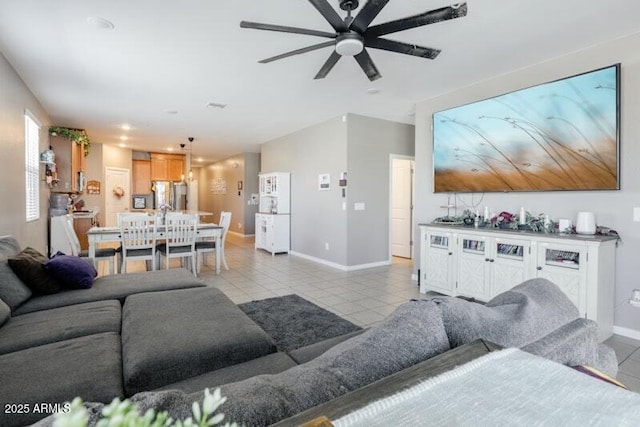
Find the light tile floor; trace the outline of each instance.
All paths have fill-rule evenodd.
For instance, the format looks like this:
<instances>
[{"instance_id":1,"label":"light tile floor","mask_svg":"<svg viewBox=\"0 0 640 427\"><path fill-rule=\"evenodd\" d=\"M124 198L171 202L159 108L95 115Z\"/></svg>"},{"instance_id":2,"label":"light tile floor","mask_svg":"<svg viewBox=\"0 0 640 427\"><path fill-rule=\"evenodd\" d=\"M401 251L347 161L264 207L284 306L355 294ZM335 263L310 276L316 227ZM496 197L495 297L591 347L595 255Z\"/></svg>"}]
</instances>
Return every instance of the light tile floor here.
<instances>
[{"instance_id":1,"label":"light tile floor","mask_svg":"<svg viewBox=\"0 0 640 427\"><path fill-rule=\"evenodd\" d=\"M413 261L394 257L393 265L389 266L346 272L294 256L283 254L272 256L267 252L254 250L253 240L241 238L228 234L225 251L230 271L223 268L220 275L215 275L212 266L203 265L200 278L221 290L235 302L240 303L290 294L296 294L363 327L371 326L381 321L399 305L413 298L420 297L418 286L411 279ZM615 335L605 342L616 350L619 363L618 379L631 389L640 392L640 341ZM139 266L132 267L130 271L142 270L144 266L141 261ZM210 255L210 261L213 265L213 255ZM179 259L172 262L179 263Z\"/></svg>"}]
</instances>

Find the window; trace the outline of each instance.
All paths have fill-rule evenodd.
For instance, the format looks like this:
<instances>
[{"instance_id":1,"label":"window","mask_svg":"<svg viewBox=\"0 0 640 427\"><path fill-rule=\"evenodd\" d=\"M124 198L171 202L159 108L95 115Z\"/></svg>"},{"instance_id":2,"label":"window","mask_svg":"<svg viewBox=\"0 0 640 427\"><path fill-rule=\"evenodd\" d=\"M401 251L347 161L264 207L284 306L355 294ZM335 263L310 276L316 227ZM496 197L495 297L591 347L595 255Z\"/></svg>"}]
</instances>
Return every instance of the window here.
<instances>
[{"instance_id":1,"label":"window","mask_svg":"<svg viewBox=\"0 0 640 427\"><path fill-rule=\"evenodd\" d=\"M39 136L40 126L36 118L27 110L25 110L25 179L26 187L25 191L26 205L26 221L34 221L39 219L40 215L40 202L39 181L39 151L40 141Z\"/></svg>"}]
</instances>

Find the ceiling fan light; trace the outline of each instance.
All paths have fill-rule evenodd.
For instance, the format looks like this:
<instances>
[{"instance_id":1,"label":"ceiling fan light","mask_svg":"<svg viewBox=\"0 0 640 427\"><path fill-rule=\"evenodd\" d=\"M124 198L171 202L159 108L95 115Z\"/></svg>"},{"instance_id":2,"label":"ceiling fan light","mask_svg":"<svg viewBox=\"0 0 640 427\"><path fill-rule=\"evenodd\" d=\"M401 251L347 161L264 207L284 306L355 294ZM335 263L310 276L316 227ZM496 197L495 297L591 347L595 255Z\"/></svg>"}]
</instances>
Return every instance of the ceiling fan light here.
<instances>
[{"instance_id":1,"label":"ceiling fan light","mask_svg":"<svg viewBox=\"0 0 640 427\"><path fill-rule=\"evenodd\" d=\"M354 56L362 52L364 46L363 41L355 38L344 38L336 43L335 51L342 56Z\"/></svg>"}]
</instances>

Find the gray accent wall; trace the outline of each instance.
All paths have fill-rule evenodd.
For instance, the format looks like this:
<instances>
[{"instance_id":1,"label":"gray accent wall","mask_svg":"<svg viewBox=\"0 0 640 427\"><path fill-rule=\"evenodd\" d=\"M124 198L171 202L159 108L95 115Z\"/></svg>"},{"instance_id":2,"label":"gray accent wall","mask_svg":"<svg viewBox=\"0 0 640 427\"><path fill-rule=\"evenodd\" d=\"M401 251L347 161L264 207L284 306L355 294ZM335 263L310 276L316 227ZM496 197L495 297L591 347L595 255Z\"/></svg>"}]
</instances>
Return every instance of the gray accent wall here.
<instances>
[{"instance_id":1,"label":"gray accent wall","mask_svg":"<svg viewBox=\"0 0 640 427\"><path fill-rule=\"evenodd\" d=\"M346 114L268 142L262 145L262 172L291 172L291 249L296 254L312 258L343 269L351 269L389 262L389 171L391 154L413 155L415 134L414 126L351 114ZM330 174L330 191L319 191L318 182L320 174ZM341 172L347 172L348 182L344 199L339 182ZM354 203L364 203L365 209L356 211Z\"/></svg>"},{"instance_id":2,"label":"gray accent wall","mask_svg":"<svg viewBox=\"0 0 640 427\"><path fill-rule=\"evenodd\" d=\"M637 170L640 158L640 67L640 34L605 43L469 86L417 104L416 115L416 208L415 213L416 223L426 223L446 214L446 210L439 207L447 204L447 194L434 194L432 172L432 144L431 121L434 112L530 86L603 67L616 63L621 63L621 154L621 191L578 191L457 194L458 214L468 205L489 206L492 211L504 211L515 212L522 206L533 214L548 213L552 219L571 218L574 223L578 211L591 211L595 213L597 224L610 227L618 232L623 239L616 252L615 313L615 326L623 329L617 331L640 337L640 310L627 303L634 288L640 288L639 250L640 246L640 222L633 222L633 207L640 207L640 175ZM418 265L420 247L416 247L415 270Z\"/></svg>"},{"instance_id":3,"label":"gray accent wall","mask_svg":"<svg viewBox=\"0 0 640 427\"><path fill-rule=\"evenodd\" d=\"M47 114L41 105L3 55L0 53L0 150L2 154L2 166L0 170L0 198L3 202L0 217L0 235L14 235L23 247L30 246L43 253L47 253L47 220L49 189L42 180L40 186L40 219L27 224L25 210L25 140L24 117L25 109L29 110L41 123L40 138L40 151L46 150L49 144L48 128L51 123ZM44 180L44 166L40 166L41 176Z\"/></svg>"},{"instance_id":4,"label":"gray accent wall","mask_svg":"<svg viewBox=\"0 0 640 427\"><path fill-rule=\"evenodd\" d=\"M390 154L413 156L415 147L415 126L390 121L349 114L348 119L348 200L348 266L389 261L390 245L389 237L390 221ZM361 211L354 210L355 203L365 203L365 210Z\"/></svg>"}]
</instances>

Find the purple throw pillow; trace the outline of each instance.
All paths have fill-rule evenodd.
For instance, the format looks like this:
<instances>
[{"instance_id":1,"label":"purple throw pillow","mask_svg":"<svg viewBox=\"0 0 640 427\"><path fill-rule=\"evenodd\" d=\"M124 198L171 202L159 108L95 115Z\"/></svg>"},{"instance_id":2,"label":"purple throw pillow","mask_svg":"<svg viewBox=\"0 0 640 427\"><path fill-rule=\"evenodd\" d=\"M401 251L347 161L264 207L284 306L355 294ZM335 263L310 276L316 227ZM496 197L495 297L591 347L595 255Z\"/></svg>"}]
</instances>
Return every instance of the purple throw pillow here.
<instances>
[{"instance_id":1,"label":"purple throw pillow","mask_svg":"<svg viewBox=\"0 0 640 427\"><path fill-rule=\"evenodd\" d=\"M66 255L58 253L44 264L44 268L62 285L66 287L78 289L87 289L92 287L94 279L97 275L96 269L88 260L75 256Z\"/></svg>"}]
</instances>

